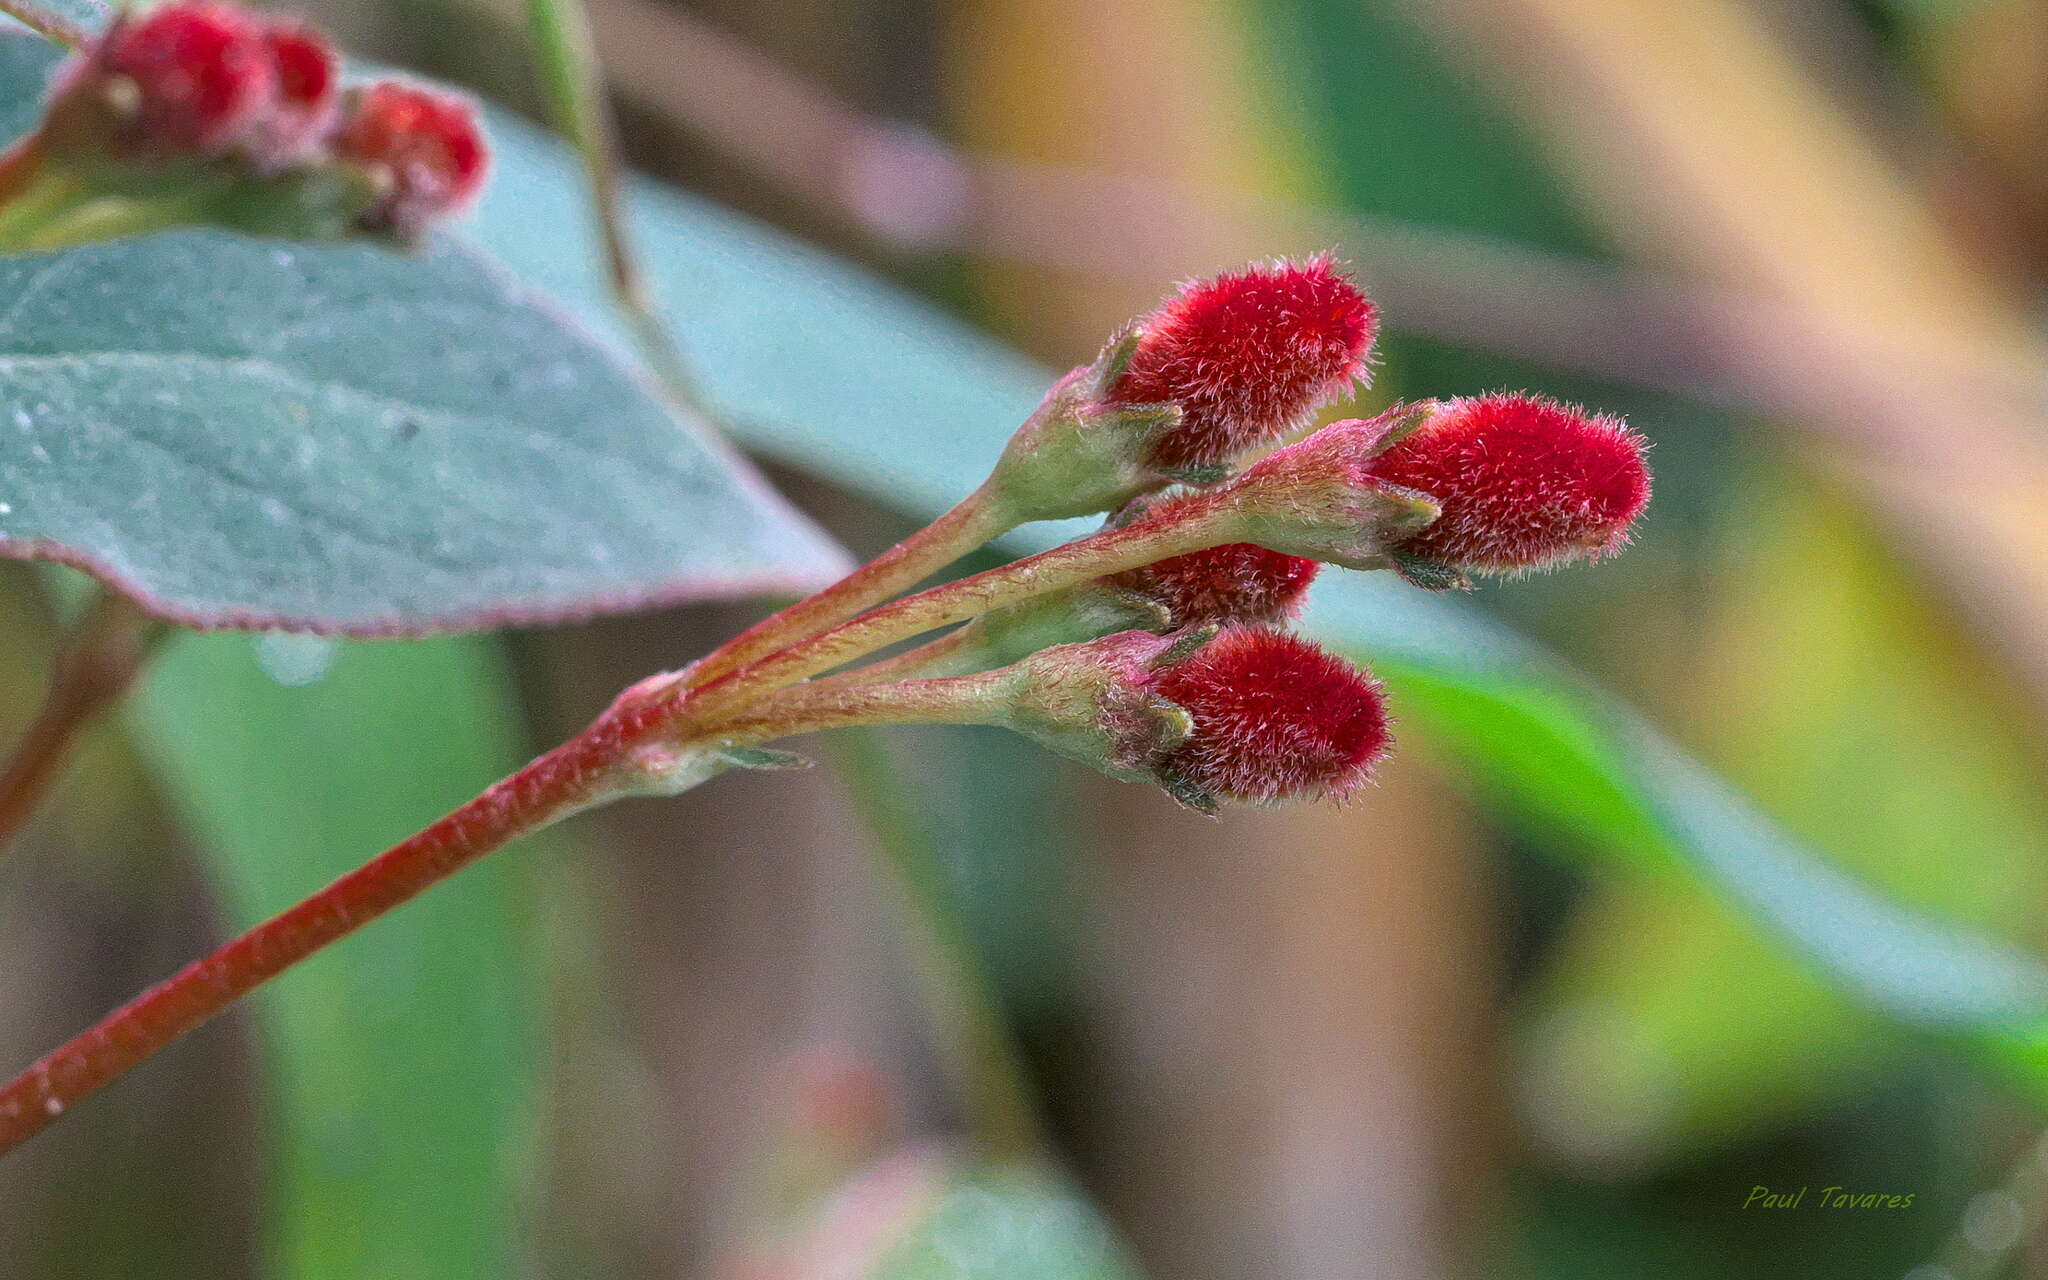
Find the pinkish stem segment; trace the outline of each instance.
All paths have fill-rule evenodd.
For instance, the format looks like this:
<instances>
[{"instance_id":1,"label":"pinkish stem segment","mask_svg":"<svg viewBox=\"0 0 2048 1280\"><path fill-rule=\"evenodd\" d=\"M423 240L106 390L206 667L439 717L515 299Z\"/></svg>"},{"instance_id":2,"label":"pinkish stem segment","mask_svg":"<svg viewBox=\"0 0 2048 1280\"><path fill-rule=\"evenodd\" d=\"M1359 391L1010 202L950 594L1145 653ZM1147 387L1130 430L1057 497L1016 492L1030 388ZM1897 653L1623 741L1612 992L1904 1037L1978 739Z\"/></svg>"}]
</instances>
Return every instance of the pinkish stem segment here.
<instances>
[{"instance_id":1,"label":"pinkish stem segment","mask_svg":"<svg viewBox=\"0 0 2048 1280\"><path fill-rule=\"evenodd\" d=\"M165 628L126 600L109 592L97 598L64 641L44 703L0 775L0 853L31 817L57 776L75 740L99 712L119 700L135 679Z\"/></svg>"},{"instance_id":2,"label":"pinkish stem segment","mask_svg":"<svg viewBox=\"0 0 2048 1280\"><path fill-rule=\"evenodd\" d=\"M793 643L809 639L830 626L862 612L903 591L1009 531L1014 525L984 486L928 525L832 586L789 607L746 630L687 669L682 676L689 686L701 687L746 668Z\"/></svg>"},{"instance_id":3,"label":"pinkish stem segment","mask_svg":"<svg viewBox=\"0 0 2048 1280\"><path fill-rule=\"evenodd\" d=\"M1106 531L987 571L899 599L786 648L742 670L703 683L681 696L680 705L691 718L701 721L721 715L755 697L851 661L893 643L1029 598L1232 540L1238 535L1229 521L1212 517L1215 504L1198 499L1178 508L1172 521L1142 523Z\"/></svg>"},{"instance_id":4,"label":"pinkish stem segment","mask_svg":"<svg viewBox=\"0 0 2048 1280\"><path fill-rule=\"evenodd\" d=\"M747 705L769 691L909 636L1021 599L1232 538L1220 522L1183 521L1113 530L906 598L681 697L631 691L576 738L539 758L432 825L157 985L0 1086L0 1155L35 1134L64 1112L283 971L513 840L583 807L633 790L621 773L632 767L636 748L674 745L703 737L749 742L855 724L985 720L984 682L972 677L815 691L796 689L749 712Z\"/></svg>"},{"instance_id":5,"label":"pinkish stem segment","mask_svg":"<svg viewBox=\"0 0 2048 1280\"><path fill-rule=\"evenodd\" d=\"M0 1087L0 1154L26 1140L73 1106L287 968L359 928L484 855L595 798L627 747L644 736L658 719L645 713L624 718L604 717L583 734L533 762L437 822L145 992Z\"/></svg>"}]
</instances>

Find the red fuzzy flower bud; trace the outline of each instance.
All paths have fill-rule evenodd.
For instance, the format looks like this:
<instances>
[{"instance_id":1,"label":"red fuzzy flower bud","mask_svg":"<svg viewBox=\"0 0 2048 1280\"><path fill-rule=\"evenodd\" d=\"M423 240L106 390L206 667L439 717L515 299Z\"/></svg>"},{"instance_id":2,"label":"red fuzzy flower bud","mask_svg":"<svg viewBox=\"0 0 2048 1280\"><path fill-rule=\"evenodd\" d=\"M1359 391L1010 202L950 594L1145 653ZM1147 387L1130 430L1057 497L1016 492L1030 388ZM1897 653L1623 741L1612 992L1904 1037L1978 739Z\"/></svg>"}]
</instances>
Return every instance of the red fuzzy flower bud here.
<instances>
[{"instance_id":1,"label":"red fuzzy flower bud","mask_svg":"<svg viewBox=\"0 0 2048 1280\"><path fill-rule=\"evenodd\" d=\"M67 76L59 89L60 99L91 95L117 114L119 146L134 153L175 154L222 150L247 136L267 109L275 92L275 75L261 25L249 15L227 7L203 3L175 3L138 16L119 18Z\"/></svg>"},{"instance_id":2,"label":"red fuzzy flower bud","mask_svg":"<svg viewBox=\"0 0 2048 1280\"><path fill-rule=\"evenodd\" d=\"M379 82L350 95L334 145L336 157L367 169L382 188L382 194L363 218L364 226L408 239L416 238L427 226L466 207L481 190L490 158L471 104L447 94L393 82Z\"/></svg>"},{"instance_id":3,"label":"red fuzzy flower bud","mask_svg":"<svg viewBox=\"0 0 2048 1280\"><path fill-rule=\"evenodd\" d=\"M1167 559L1115 576L1108 582L1163 607L1171 628L1211 625L1276 623L1292 617L1320 569L1319 561L1274 551L1252 543L1225 544ZM1141 512L1143 518L1172 519L1174 510L1187 502L1183 499L1155 503Z\"/></svg>"},{"instance_id":4,"label":"red fuzzy flower bud","mask_svg":"<svg viewBox=\"0 0 2048 1280\"><path fill-rule=\"evenodd\" d=\"M1397 544L1411 577L1431 571L1517 573L1615 553L1627 545L1629 530L1650 499L1650 477L1643 460L1644 440L1618 419L1594 414L1527 393L1506 393L1449 401L1435 407L1421 426L1371 461L1369 471L1380 481L1429 496L1441 508L1439 517Z\"/></svg>"},{"instance_id":5,"label":"red fuzzy flower bud","mask_svg":"<svg viewBox=\"0 0 2048 1280\"><path fill-rule=\"evenodd\" d=\"M1206 795L1256 804L1303 798L1344 798L1364 783L1391 743L1381 686L1361 670L1296 635L1274 630L1232 627L1190 656L1157 672L1150 689L1189 713L1193 729L1160 765L1160 773L1174 793L1197 801Z\"/></svg>"},{"instance_id":6,"label":"red fuzzy flower bud","mask_svg":"<svg viewBox=\"0 0 2048 1280\"><path fill-rule=\"evenodd\" d=\"M1154 463L1174 471L1211 468L1254 446L1274 441L1302 423L1314 410L1343 395L1364 373L1378 323L1374 307L1326 255L1295 264L1283 262L1232 272L1186 286L1141 325L1142 336L1128 364L1109 390L1110 404L1175 404L1183 411L1180 422L1154 445Z\"/></svg>"},{"instance_id":7,"label":"red fuzzy flower bud","mask_svg":"<svg viewBox=\"0 0 2048 1280\"><path fill-rule=\"evenodd\" d=\"M271 62L276 89L273 101L257 122L247 146L251 155L266 168L279 168L311 157L332 127L338 109L340 66L336 53L322 34L299 23L277 22L265 29L264 40Z\"/></svg>"}]
</instances>

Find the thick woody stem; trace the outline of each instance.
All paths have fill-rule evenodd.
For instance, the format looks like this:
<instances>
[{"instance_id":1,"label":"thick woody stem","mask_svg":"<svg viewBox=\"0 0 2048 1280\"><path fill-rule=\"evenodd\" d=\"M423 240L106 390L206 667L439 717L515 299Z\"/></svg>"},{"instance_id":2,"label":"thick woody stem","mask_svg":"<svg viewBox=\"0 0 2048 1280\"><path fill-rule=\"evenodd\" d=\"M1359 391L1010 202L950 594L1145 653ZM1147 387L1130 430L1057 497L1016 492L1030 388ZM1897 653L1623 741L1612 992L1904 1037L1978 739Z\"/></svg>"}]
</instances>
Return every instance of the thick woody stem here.
<instances>
[{"instance_id":1,"label":"thick woody stem","mask_svg":"<svg viewBox=\"0 0 2048 1280\"><path fill-rule=\"evenodd\" d=\"M99 712L119 700L133 682L166 629L119 595L104 592L88 608L65 639L43 704L0 776L0 853L32 816L54 782L76 738Z\"/></svg>"}]
</instances>

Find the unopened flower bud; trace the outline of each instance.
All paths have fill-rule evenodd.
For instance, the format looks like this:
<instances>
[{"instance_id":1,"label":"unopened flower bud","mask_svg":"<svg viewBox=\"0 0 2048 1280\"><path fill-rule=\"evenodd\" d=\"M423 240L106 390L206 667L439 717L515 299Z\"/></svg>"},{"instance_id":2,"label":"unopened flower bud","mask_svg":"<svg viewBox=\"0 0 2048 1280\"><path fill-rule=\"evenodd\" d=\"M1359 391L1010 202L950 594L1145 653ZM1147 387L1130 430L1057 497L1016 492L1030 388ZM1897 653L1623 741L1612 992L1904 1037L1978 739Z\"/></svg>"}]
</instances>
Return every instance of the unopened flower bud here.
<instances>
[{"instance_id":1,"label":"unopened flower bud","mask_svg":"<svg viewBox=\"0 0 2048 1280\"><path fill-rule=\"evenodd\" d=\"M481 191L489 165L489 151L470 103L443 92L386 80L349 93L333 144L336 157L369 173L380 194L361 218L364 227L410 241L416 239L428 226L467 207Z\"/></svg>"},{"instance_id":2,"label":"unopened flower bud","mask_svg":"<svg viewBox=\"0 0 2048 1280\"><path fill-rule=\"evenodd\" d=\"M1298 612L1304 596L1322 566L1318 561L1267 549L1254 543L1228 543L1164 560L1114 576L1109 582L1135 596L1155 603L1165 615L1167 629L1214 624L1267 624L1285 621ZM1136 515L1166 518L1187 498L1152 503Z\"/></svg>"},{"instance_id":3,"label":"unopened flower bud","mask_svg":"<svg viewBox=\"0 0 2048 1280\"><path fill-rule=\"evenodd\" d=\"M1189 713L1149 690L1155 672L1208 637L1127 631L1088 642L1044 649L1000 673L1007 691L1001 722L1052 750L1123 781L1157 781L1157 763L1184 741L1194 725Z\"/></svg>"},{"instance_id":4,"label":"unopened flower bud","mask_svg":"<svg viewBox=\"0 0 2048 1280\"><path fill-rule=\"evenodd\" d=\"M1525 393L1504 393L1449 401L1432 407L1418 427L1370 462L1370 474L1384 483L1425 494L1442 509L1439 518L1398 542L1402 572L1426 585L1454 585L1459 573L1514 574L1617 553L1628 544L1630 528L1650 500L1650 477L1643 458L1645 441L1621 421ZM1433 573L1449 579L1441 583L1428 580Z\"/></svg>"},{"instance_id":5,"label":"unopened flower bud","mask_svg":"<svg viewBox=\"0 0 2048 1280\"><path fill-rule=\"evenodd\" d=\"M221 4L180 0L139 15L122 15L57 76L41 126L0 157L0 252L45 251L179 227L212 226L308 241L338 240L373 234L410 239L429 221L469 201L483 178L485 153L467 107L438 95L388 86L355 96L359 108L345 137L337 133L339 59L324 35L296 21L271 19Z\"/></svg>"},{"instance_id":6,"label":"unopened flower bud","mask_svg":"<svg viewBox=\"0 0 2048 1280\"><path fill-rule=\"evenodd\" d=\"M139 15L123 15L59 77L51 114L57 148L84 152L106 150L128 157L176 157L221 152L249 135L277 92L274 67L261 22L243 11L210 3L173 3Z\"/></svg>"},{"instance_id":7,"label":"unopened flower bud","mask_svg":"<svg viewBox=\"0 0 2048 1280\"><path fill-rule=\"evenodd\" d=\"M1158 776L1174 795L1200 808L1202 796L1264 804L1296 799L1344 798L1365 783L1391 743L1382 689L1368 674L1306 640L1285 631L1231 627L1184 659L1161 667L1148 689L1186 711L1192 720L1192 730L1157 763Z\"/></svg>"},{"instance_id":8,"label":"unopened flower bud","mask_svg":"<svg viewBox=\"0 0 2048 1280\"><path fill-rule=\"evenodd\" d=\"M1326 254L1297 263L1273 262L1190 283L1139 325L1140 338L1121 372L1107 390L1112 404L1173 404L1181 409L1181 420L1158 438L1150 460L1171 473L1215 468L1249 449L1276 441L1303 423L1318 408L1346 394L1364 375L1378 324L1374 307Z\"/></svg>"},{"instance_id":9,"label":"unopened flower bud","mask_svg":"<svg viewBox=\"0 0 2048 1280\"><path fill-rule=\"evenodd\" d=\"M1129 362L1138 334L1133 330L1118 335L1092 364L1075 369L1058 381L1007 445L991 477L987 490L1013 523L1091 515L1118 508L1136 496L1169 483L1149 460L1160 438L1180 421L1180 410L1171 404L1107 403L1105 388Z\"/></svg>"},{"instance_id":10,"label":"unopened flower bud","mask_svg":"<svg viewBox=\"0 0 2048 1280\"><path fill-rule=\"evenodd\" d=\"M1364 782L1390 742L1381 688L1364 673L1301 638L1269 628L1235 627L1185 631L1166 636L1132 632L1042 651L1005 672L1009 693L1004 723L1056 751L1121 780L1156 782L1191 807L1212 810L1219 799L1256 803L1347 795Z\"/></svg>"},{"instance_id":11,"label":"unopened flower bud","mask_svg":"<svg viewBox=\"0 0 2048 1280\"><path fill-rule=\"evenodd\" d=\"M1114 511L1134 498L1177 482L1213 483L1228 474L1227 464L1244 451L1277 440L1362 378L1377 324L1374 308L1326 256L1299 263L1254 267L1188 285L1159 310L1117 336L1095 362L1063 377L1011 441L991 478L989 493L1017 523Z\"/></svg>"},{"instance_id":12,"label":"unopened flower bud","mask_svg":"<svg viewBox=\"0 0 2048 1280\"><path fill-rule=\"evenodd\" d=\"M276 94L268 109L261 114L242 145L259 167L268 172L315 159L336 118L339 102L340 63L334 50L321 32L295 21L271 22L262 33L272 66Z\"/></svg>"},{"instance_id":13,"label":"unopened flower bud","mask_svg":"<svg viewBox=\"0 0 2048 1280\"><path fill-rule=\"evenodd\" d=\"M1415 409L1399 406L1374 419L1337 421L1267 456L1219 488L1201 493L1145 519L1213 521L1212 527L1230 531L1229 541L1251 542L1272 551L1357 569L1387 568L1394 564L1393 548L1436 519L1437 507L1427 496L1383 480L1371 472L1371 460L1415 421Z\"/></svg>"}]
</instances>

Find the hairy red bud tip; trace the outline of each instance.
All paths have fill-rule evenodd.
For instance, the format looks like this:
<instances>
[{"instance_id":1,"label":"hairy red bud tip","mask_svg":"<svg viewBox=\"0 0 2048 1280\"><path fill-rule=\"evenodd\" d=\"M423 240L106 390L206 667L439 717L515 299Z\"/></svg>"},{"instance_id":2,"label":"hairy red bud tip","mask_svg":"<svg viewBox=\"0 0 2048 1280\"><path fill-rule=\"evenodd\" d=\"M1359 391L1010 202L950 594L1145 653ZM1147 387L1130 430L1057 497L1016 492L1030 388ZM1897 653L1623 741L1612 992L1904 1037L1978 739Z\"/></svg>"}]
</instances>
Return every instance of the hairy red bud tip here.
<instances>
[{"instance_id":1,"label":"hairy red bud tip","mask_svg":"<svg viewBox=\"0 0 2048 1280\"><path fill-rule=\"evenodd\" d=\"M1426 494L1442 507L1438 518L1399 544L1405 554L1454 569L1500 574L1528 571L1616 553L1628 544L1630 527L1650 500L1650 477L1642 456L1647 443L1617 418L1598 415L1527 393L1502 393L1444 402L1420 428L1371 461L1370 472L1376 479Z\"/></svg>"},{"instance_id":2,"label":"hairy red bud tip","mask_svg":"<svg viewBox=\"0 0 2048 1280\"><path fill-rule=\"evenodd\" d=\"M451 95L395 82L378 82L351 95L333 145L338 158L364 167L382 184L383 193L362 219L367 227L412 239L433 222L464 209L480 192L489 164L488 149L470 104Z\"/></svg>"},{"instance_id":3,"label":"hairy red bud tip","mask_svg":"<svg viewBox=\"0 0 2048 1280\"><path fill-rule=\"evenodd\" d=\"M1364 672L1311 643L1284 631L1242 627L1227 629L1188 658L1156 673L1150 690L1188 712L1194 728L1163 763L1160 773L1202 792L1243 802L1268 803L1301 797L1343 798L1364 783L1391 743L1381 686Z\"/></svg>"},{"instance_id":4,"label":"hairy red bud tip","mask_svg":"<svg viewBox=\"0 0 2048 1280\"><path fill-rule=\"evenodd\" d=\"M302 24L287 21L273 23L263 32L276 86L274 101L257 122L248 148L264 166L281 166L310 157L332 127L338 107L339 58L322 33Z\"/></svg>"},{"instance_id":5,"label":"hairy red bud tip","mask_svg":"<svg viewBox=\"0 0 2048 1280\"><path fill-rule=\"evenodd\" d=\"M1219 464L1251 447L1276 440L1363 378L1377 327L1376 309L1325 254L1299 263L1275 262L1189 284L1142 323L1143 334L1129 365L1109 393L1111 404L1173 403L1182 408L1182 422L1158 441L1153 461L1174 470Z\"/></svg>"},{"instance_id":6,"label":"hairy red bud tip","mask_svg":"<svg viewBox=\"0 0 2048 1280\"><path fill-rule=\"evenodd\" d=\"M137 150L170 153L219 150L248 135L272 101L277 82L262 28L253 17L226 6L177 2L136 17L122 16L84 57L60 91L104 92L128 116L123 143Z\"/></svg>"},{"instance_id":7,"label":"hairy red bud tip","mask_svg":"<svg viewBox=\"0 0 2048 1280\"><path fill-rule=\"evenodd\" d=\"M1292 617L1322 565L1315 560L1279 553L1248 542L1222 545L1161 561L1117 576L1115 584L1162 605L1175 628L1213 624L1258 624L1278 622Z\"/></svg>"}]
</instances>

